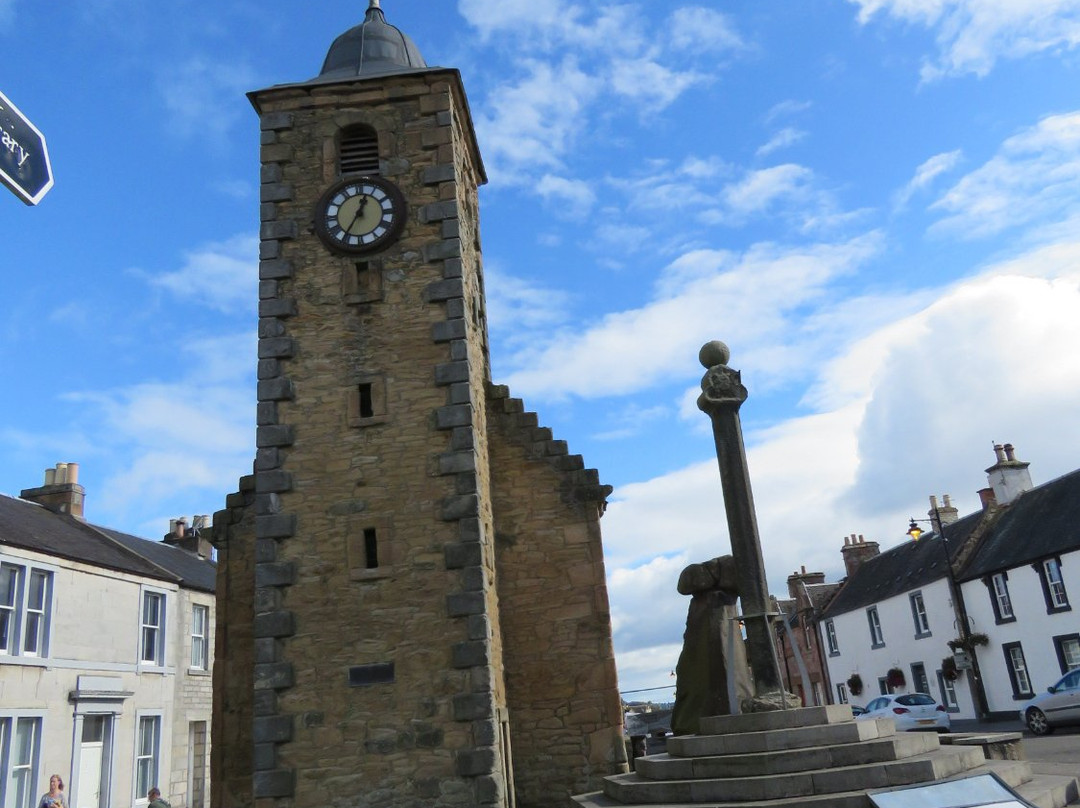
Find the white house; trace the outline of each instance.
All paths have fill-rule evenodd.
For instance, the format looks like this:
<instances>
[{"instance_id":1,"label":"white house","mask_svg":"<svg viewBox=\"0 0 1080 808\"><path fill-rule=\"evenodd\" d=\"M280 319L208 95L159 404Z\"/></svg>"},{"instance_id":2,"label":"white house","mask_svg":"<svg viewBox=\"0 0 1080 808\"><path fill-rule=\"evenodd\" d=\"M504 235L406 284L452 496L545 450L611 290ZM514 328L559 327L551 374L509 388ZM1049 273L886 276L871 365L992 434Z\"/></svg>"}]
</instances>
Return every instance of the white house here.
<instances>
[{"instance_id":1,"label":"white house","mask_svg":"<svg viewBox=\"0 0 1080 808\"><path fill-rule=\"evenodd\" d=\"M1012 445L996 446L996 463L987 470L989 487L980 492L984 509L959 519L947 496L941 508L932 496L928 532L912 529L913 540L879 554L877 544L853 537L843 547L848 576L837 594L819 615L819 627L828 652L829 675L835 700L864 703L879 693L901 690L930 692L960 717L1015 718L1017 705L1057 680L1064 671L1080 665L1080 625L1072 611L1072 599L1080 597L1080 470L1033 488L1026 463L1016 459ZM857 674L864 689L857 696L850 686ZM890 682L890 670L903 676Z\"/></svg>"},{"instance_id":2,"label":"white house","mask_svg":"<svg viewBox=\"0 0 1080 808\"><path fill-rule=\"evenodd\" d=\"M61 464L47 472L44 486L23 491L19 499L0 495L0 804L7 808L34 808L52 773L62 776L71 808L107 808L145 805L149 787L157 785L176 808L204 808L208 798L215 566L209 559L209 544L181 524L165 542L150 541L89 524L82 518L83 494L74 464Z\"/></svg>"}]
</instances>

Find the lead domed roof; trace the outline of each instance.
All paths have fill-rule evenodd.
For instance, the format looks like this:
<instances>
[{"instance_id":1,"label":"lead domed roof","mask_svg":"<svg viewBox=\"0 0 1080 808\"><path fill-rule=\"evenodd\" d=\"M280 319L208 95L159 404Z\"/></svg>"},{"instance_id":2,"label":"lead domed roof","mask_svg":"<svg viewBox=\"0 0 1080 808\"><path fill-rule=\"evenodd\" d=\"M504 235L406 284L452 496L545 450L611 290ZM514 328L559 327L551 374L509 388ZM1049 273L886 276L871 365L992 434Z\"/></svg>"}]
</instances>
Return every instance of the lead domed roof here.
<instances>
[{"instance_id":1,"label":"lead domed roof","mask_svg":"<svg viewBox=\"0 0 1080 808\"><path fill-rule=\"evenodd\" d=\"M410 37L396 27L387 23L379 0L371 0L363 22L339 36L331 45L319 77L321 79L388 74L426 68L427 64Z\"/></svg>"}]
</instances>

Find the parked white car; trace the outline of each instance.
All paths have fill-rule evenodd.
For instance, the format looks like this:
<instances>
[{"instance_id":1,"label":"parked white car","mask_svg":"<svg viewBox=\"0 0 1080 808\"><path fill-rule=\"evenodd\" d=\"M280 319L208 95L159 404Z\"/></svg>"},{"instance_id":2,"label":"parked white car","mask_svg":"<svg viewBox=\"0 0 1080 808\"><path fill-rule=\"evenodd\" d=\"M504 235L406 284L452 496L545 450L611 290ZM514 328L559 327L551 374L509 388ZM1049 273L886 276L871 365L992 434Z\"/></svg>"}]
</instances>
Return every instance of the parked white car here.
<instances>
[{"instance_id":1,"label":"parked white car","mask_svg":"<svg viewBox=\"0 0 1080 808\"><path fill-rule=\"evenodd\" d=\"M948 732L951 728L951 717L947 710L930 695L923 693L911 693L879 696L868 703L864 712L856 717L857 721L891 718L894 722L899 731L925 730L934 730L940 732Z\"/></svg>"},{"instance_id":2,"label":"parked white car","mask_svg":"<svg viewBox=\"0 0 1080 808\"><path fill-rule=\"evenodd\" d=\"M1046 693L1041 694L1024 703L1019 710L1020 717L1034 735L1045 735L1051 733L1055 727L1067 724L1080 724L1080 667L1064 675L1058 682L1048 688Z\"/></svg>"}]
</instances>

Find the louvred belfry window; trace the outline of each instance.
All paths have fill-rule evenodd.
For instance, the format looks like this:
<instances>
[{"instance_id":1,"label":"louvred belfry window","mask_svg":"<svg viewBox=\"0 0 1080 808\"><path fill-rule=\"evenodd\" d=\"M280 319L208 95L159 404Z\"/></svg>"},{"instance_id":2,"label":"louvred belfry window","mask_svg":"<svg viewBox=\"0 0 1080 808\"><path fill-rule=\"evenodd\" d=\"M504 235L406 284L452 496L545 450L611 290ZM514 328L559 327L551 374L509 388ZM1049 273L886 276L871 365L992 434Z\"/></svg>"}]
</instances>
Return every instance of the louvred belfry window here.
<instances>
[{"instance_id":1,"label":"louvred belfry window","mask_svg":"<svg viewBox=\"0 0 1080 808\"><path fill-rule=\"evenodd\" d=\"M341 175L358 174L379 175L379 165L378 138L375 131L365 126L355 126L347 129L342 133L339 154L339 171Z\"/></svg>"}]
</instances>

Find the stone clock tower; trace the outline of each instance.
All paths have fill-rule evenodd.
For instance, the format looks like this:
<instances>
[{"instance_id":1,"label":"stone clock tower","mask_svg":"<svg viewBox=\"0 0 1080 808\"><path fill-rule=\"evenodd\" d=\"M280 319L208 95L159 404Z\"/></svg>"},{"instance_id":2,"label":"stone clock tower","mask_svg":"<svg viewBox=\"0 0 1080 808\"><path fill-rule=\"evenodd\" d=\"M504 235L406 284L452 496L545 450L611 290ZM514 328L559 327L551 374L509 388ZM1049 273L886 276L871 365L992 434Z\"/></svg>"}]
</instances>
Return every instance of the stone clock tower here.
<instances>
[{"instance_id":1,"label":"stone clock tower","mask_svg":"<svg viewBox=\"0 0 1080 808\"><path fill-rule=\"evenodd\" d=\"M490 383L477 193L485 177L460 73L427 66L411 39L387 22L377 0L372 0L364 21L334 41L318 78L250 93L261 128L261 222L257 434L254 472L214 518L219 567L213 783L215 808L490 806L526 808L558 805L625 766L599 523L609 489L505 389Z\"/></svg>"}]
</instances>

